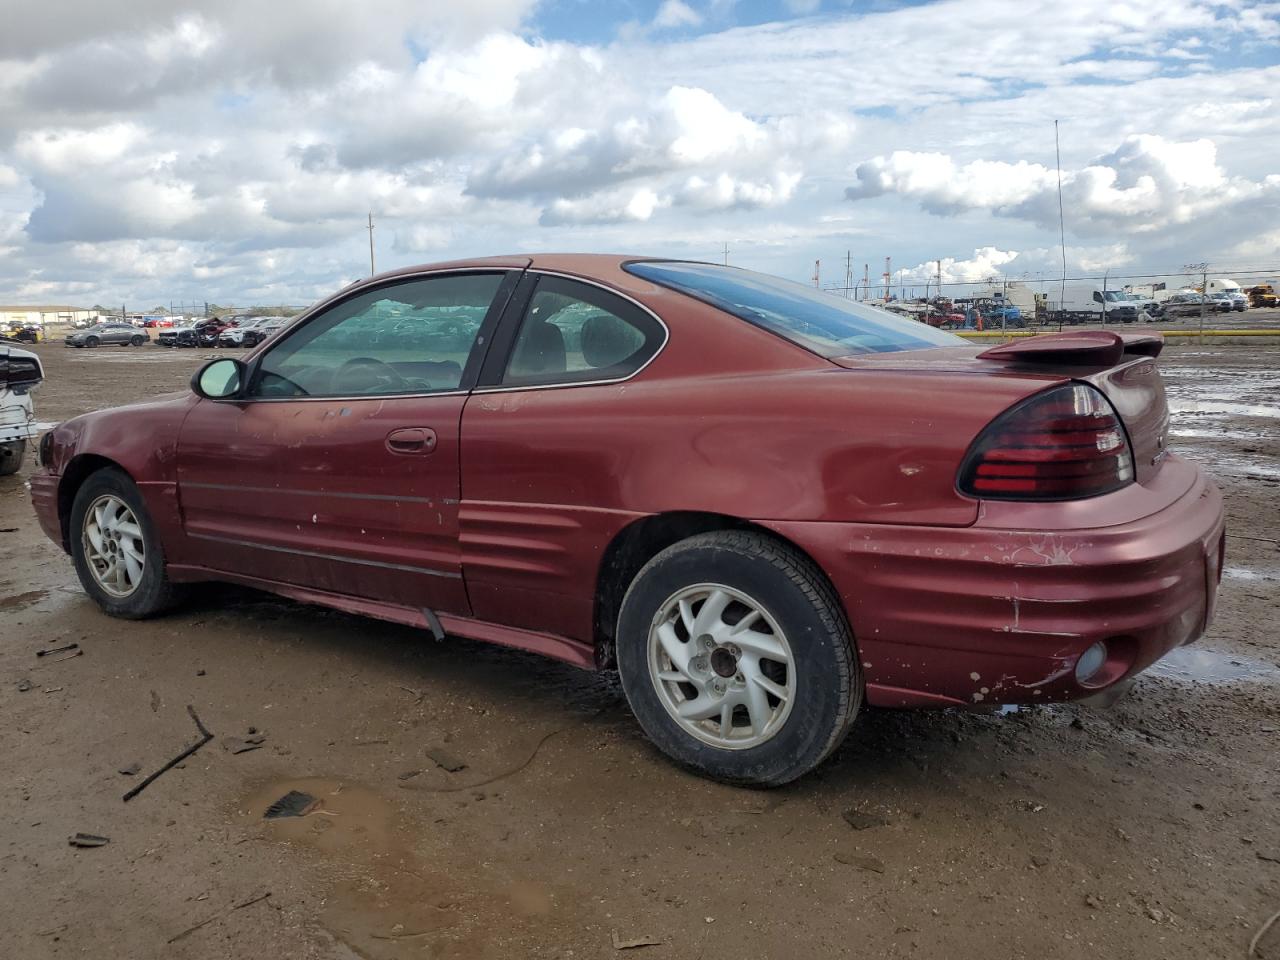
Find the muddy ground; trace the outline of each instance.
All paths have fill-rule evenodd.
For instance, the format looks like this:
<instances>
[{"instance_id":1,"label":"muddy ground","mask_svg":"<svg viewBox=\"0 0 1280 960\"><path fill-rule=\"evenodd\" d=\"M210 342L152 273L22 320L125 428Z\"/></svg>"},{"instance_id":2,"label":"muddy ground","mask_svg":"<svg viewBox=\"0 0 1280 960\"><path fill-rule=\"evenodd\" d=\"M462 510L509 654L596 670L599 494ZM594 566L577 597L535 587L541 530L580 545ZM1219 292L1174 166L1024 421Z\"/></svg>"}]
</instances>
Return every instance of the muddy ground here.
<instances>
[{"instance_id":1,"label":"muddy ground","mask_svg":"<svg viewBox=\"0 0 1280 960\"><path fill-rule=\"evenodd\" d=\"M613 678L466 641L434 642L425 634L232 589L209 589L179 613L141 624L107 619L82 595L68 559L37 530L22 477L0 479L0 916L4 956L171 958L661 957L1166 958L1244 958L1251 936L1280 905L1280 524L1280 345L1263 340L1238 346L1171 343L1163 360L1173 402L1175 447L1212 468L1226 492L1230 541L1218 616L1207 637L1178 660L1143 676L1117 704L1049 707L1007 714L865 712L842 750L815 774L773 793L728 789L674 769L642 737ZM77 351L41 344L49 379L36 396L39 419L49 421L183 386L206 351L174 353L155 347ZM217 738L126 804L121 795L197 737L189 703ZM320 809L299 821L263 822L265 806L292 788L321 797ZM267 737L259 750L235 754L226 747L255 728ZM66 840L78 831L110 837L107 846L76 850ZM36 650L72 643L83 656L36 658ZM1280 958L1280 928L1259 943L1259 955ZM852 809L884 824L856 831L843 815ZM649 937L659 943L620 953L617 942Z\"/></svg>"}]
</instances>

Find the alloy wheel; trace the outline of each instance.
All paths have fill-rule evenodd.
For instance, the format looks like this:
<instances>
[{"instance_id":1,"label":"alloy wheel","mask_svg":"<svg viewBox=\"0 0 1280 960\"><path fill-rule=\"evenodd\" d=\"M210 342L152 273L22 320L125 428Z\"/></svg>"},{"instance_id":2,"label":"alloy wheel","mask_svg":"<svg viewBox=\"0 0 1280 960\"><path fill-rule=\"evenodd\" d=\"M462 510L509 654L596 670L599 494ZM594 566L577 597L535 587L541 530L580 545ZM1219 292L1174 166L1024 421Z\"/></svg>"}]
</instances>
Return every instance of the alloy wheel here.
<instances>
[{"instance_id":1,"label":"alloy wheel","mask_svg":"<svg viewBox=\"0 0 1280 960\"><path fill-rule=\"evenodd\" d=\"M82 538L85 558L89 569L98 585L109 595L118 598L128 597L136 591L143 581L146 548L141 525L129 505L117 496L106 494L95 499L84 515Z\"/></svg>"},{"instance_id":2,"label":"alloy wheel","mask_svg":"<svg viewBox=\"0 0 1280 960\"><path fill-rule=\"evenodd\" d=\"M736 750L757 747L782 730L796 697L796 685L793 654L786 636L764 606L742 591L722 585L705 583L684 587L669 598L654 617L649 633L648 656L650 674L663 706L682 728L703 742L719 748Z\"/></svg>"}]
</instances>

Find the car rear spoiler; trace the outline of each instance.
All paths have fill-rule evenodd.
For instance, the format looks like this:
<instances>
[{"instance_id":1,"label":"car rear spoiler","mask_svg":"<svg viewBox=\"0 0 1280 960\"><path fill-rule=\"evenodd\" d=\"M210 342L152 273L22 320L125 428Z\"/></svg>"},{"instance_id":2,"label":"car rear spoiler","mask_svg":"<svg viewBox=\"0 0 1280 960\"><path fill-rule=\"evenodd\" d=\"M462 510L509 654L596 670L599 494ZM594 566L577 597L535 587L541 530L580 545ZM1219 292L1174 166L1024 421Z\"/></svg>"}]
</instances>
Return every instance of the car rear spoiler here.
<instances>
[{"instance_id":1,"label":"car rear spoiler","mask_svg":"<svg viewBox=\"0 0 1280 960\"><path fill-rule=\"evenodd\" d=\"M1164 339L1160 333L1117 333L1112 331L1090 330L1039 335L1002 344L978 354L978 359L1042 364L1110 367L1117 364L1126 356L1158 357L1163 347Z\"/></svg>"}]
</instances>

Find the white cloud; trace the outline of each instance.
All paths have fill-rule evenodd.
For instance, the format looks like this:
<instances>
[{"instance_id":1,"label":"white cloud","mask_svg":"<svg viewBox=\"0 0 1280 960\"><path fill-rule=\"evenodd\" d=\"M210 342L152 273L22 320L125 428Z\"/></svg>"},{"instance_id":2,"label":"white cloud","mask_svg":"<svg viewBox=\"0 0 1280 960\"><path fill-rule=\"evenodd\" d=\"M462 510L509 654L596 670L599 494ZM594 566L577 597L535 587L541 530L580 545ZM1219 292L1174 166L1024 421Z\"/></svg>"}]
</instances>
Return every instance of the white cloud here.
<instances>
[{"instance_id":1,"label":"white cloud","mask_svg":"<svg viewBox=\"0 0 1280 960\"><path fill-rule=\"evenodd\" d=\"M702 22L702 16L688 5L680 0L664 0L653 19L653 26L658 29L669 29L687 26L696 26Z\"/></svg>"},{"instance_id":2,"label":"white cloud","mask_svg":"<svg viewBox=\"0 0 1280 960\"><path fill-rule=\"evenodd\" d=\"M727 240L735 261L802 277L844 255L925 265L949 249L955 275L1054 268L1057 207L1051 119L1061 117L1071 268L1178 264L1189 258L1280 257L1275 243L1279 77L1274 4L1173 0L1156 8L1111 0L941 0L864 12L802 0L790 4L803 18L735 27L750 14L729 0L655 3L653 19L625 30L609 4L581 4L582 29L618 39L601 46L548 35L536 0L472 0L464 5L385 0L370 9L338 0L134 0L124 6L71 0L25 8L0 35L0 292L100 289L102 299L242 296L308 299L367 269L366 213L375 213L379 265L513 249L632 249L714 258Z\"/></svg>"},{"instance_id":3,"label":"white cloud","mask_svg":"<svg viewBox=\"0 0 1280 960\"><path fill-rule=\"evenodd\" d=\"M1280 201L1280 191L1271 177L1259 182L1228 176L1217 162L1217 148L1211 140L1171 141L1157 135L1145 134L1127 137L1119 147L1080 169L1063 171L1062 184L1066 217L1075 233L1147 233L1184 223L1232 204ZM916 201L931 214L950 215L979 210L1049 226L1057 221L1057 172L1035 163L979 160L960 165L946 154L898 151L857 165L856 182L845 190L847 199L860 200L893 193Z\"/></svg>"}]
</instances>

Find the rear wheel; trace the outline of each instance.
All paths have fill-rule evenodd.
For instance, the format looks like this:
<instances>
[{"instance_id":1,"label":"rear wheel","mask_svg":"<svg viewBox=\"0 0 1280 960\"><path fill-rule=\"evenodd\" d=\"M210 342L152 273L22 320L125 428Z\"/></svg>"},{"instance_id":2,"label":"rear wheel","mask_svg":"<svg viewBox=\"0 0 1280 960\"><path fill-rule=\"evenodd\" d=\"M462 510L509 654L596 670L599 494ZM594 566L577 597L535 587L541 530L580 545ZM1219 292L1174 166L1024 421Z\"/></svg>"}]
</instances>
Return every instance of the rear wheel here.
<instances>
[{"instance_id":1,"label":"rear wheel","mask_svg":"<svg viewBox=\"0 0 1280 960\"><path fill-rule=\"evenodd\" d=\"M139 335L135 335L129 340L129 345L136 347L142 346L145 341L143 336Z\"/></svg>"},{"instance_id":2,"label":"rear wheel","mask_svg":"<svg viewBox=\"0 0 1280 960\"><path fill-rule=\"evenodd\" d=\"M0 476L7 476L15 474L20 468L25 454L26 440L21 440L0 443Z\"/></svg>"},{"instance_id":3,"label":"rear wheel","mask_svg":"<svg viewBox=\"0 0 1280 960\"><path fill-rule=\"evenodd\" d=\"M179 591L168 579L163 551L156 531L137 486L121 471L109 468L93 473L79 489L73 503L70 522L70 545L76 571L85 591L107 614L127 619L142 619L167 609L179 599Z\"/></svg>"},{"instance_id":4,"label":"rear wheel","mask_svg":"<svg viewBox=\"0 0 1280 960\"><path fill-rule=\"evenodd\" d=\"M862 688L851 634L838 600L818 569L794 549L759 533L723 531L695 536L658 553L637 575L624 599L618 621L617 658L624 691L641 726L658 747L674 759L718 780L753 786L777 786L801 776L825 759L845 737L861 705Z\"/></svg>"}]
</instances>

